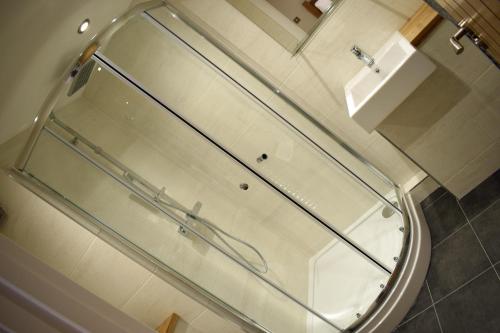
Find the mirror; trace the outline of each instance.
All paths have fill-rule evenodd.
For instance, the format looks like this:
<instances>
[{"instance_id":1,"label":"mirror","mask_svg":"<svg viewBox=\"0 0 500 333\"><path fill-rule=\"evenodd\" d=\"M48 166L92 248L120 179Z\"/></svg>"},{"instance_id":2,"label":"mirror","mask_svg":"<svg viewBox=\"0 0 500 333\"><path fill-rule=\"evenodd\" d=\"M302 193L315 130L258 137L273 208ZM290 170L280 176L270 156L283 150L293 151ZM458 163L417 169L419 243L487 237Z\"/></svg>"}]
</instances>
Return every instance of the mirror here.
<instances>
[{"instance_id":1,"label":"mirror","mask_svg":"<svg viewBox=\"0 0 500 333\"><path fill-rule=\"evenodd\" d=\"M337 8L341 0L225 0L257 25L271 37L293 54L297 53L326 17Z\"/></svg>"}]
</instances>

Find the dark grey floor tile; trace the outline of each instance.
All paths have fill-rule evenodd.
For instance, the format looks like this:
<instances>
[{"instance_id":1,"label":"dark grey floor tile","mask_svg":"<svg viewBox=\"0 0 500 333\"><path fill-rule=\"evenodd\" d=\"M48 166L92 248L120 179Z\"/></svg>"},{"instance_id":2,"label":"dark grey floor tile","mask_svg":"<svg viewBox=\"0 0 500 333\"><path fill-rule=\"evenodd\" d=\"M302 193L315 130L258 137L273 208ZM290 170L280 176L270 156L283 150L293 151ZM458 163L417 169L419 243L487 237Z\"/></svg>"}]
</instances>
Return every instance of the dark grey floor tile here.
<instances>
[{"instance_id":1,"label":"dark grey floor tile","mask_svg":"<svg viewBox=\"0 0 500 333\"><path fill-rule=\"evenodd\" d=\"M439 326L438 321L433 308L432 307L427 310L421 314L404 324L400 326L393 332L396 333L441 333Z\"/></svg>"},{"instance_id":2,"label":"dark grey floor tile","mask_svg":"<svg viewBox=\"0 0 500 333\"><path fill-rule=\"evenodd\" d=\"M432 304L432 302L426 285L424 281L424 284L419 293L414 304L409 311L406 316L403 320L403 322L412 317L418 313L424 310Z\"/></svg>"},{"instance_id":3,"label":"dark grey floor tile","mask_svg":"<svg viewBox=\"0 0 500 333\"><path fill-rule=\"evenodd\" d=\"M495 263L500 261L500 200L499 200L484 211L474 219L473 219L471 223L482 243L492 262Z\"/></svg>"},{"instance_id":4,"label":"dark grey floor tile","mask_svg":"<svg viewBox=\"0 0 500 333\"><path fill-rule=\"evenodd\" d=\"M431 262L427 277L431 294L435 302L439 300L486 269L491 265L472 230L470 226L467 225L433 249L431 258Z\"/></svg>"},{"instance_id":5,"label":"dark grey floor tile","mask_svg":"<svg viewBox=\"0 0 500 333\"><path fill-rule=\"evenodd\" d=\"M482 211L489 206L494 202L500 199L500 169L499 169L487 179L480 184L474 189L462 198L460 202L468 218L471 219L473 218Z\"/></svg>"},{"instance_id":6,"label":"dark grey floor tile","mask_svg":"<svg viewBox=\"0 0 500 333\"><path fill-rule=\"evenodd\" d=\"M449 193L447 193L435 202L427 207L423 208L423 211L431 233L431 241L433 246L438 243L465 224L467 221L454 196Z\"/></svg>"},{"instance_id":7,"label":"dark grey floor tile","mask_svg":"<svg viewBox=\"0 0 500 333\"><path fill-rule=\"evenodd\" d=\"M493 269L491 269L472 282L440 302L436 306L437 312L444 332L462 333L485 332L500 332L500 282Z\"/></svg>"},{"instance_id":8,"label":"dark grey floor tile","mask_svg":"<svg viewBox=\"0 0 500 333\"><path fill-rule=\"evenodd\" d=\"M440 187L434 191L422 201L421 202L420 204L423 209L438 199L447 192L443 187Z\"/></svg>"}]
</instances>

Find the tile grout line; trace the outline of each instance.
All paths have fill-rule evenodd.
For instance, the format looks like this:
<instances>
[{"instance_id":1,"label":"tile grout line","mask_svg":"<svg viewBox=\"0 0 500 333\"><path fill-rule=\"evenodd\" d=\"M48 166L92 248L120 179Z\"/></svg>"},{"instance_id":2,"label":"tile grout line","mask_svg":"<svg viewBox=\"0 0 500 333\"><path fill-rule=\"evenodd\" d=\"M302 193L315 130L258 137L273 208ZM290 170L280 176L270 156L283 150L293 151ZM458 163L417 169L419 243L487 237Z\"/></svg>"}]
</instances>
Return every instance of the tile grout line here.
<instances>
[{"instance_id":1,"label":"tile grout line","mask_svg":"<svg viewBox=\"0 0 500 333\"><path fill-rule=\"evenodd\" d=\"M466 214L458 198L453 196L466 220L466 223L450 234L431 248L433 250L468 225L473 232L491 266L484 270L461 285L435 302L433 297L427 279L425 282L431 301L431 305L422 310L400 324L398 327L403 326L423 313L432 307L436 316L440 332L443 333L443 329L441 323L437 310L436 305L440 303L455 293L461 290L478 278L487 272L492 268L500 280L499 270L497 272L496 268L482 243L471 222L483 214L487 210L498 202L500 202L500 199L496 200L482 210L470 219ZM447 194L447 192L445 192L436 199L421 209L430 207L437 203L441 198Z\"/></svg>"},{"instance_id":2,"label":"tile grout line","mask_svg":"<svg viewBox=\"0 0 500 333\"><path fill-rule=\"evenodd\" d=\"M72 280L73 279L75 278L74 273L75 275L78 268L83 261L85 257L86 257L88 253L94 245L97 240L97 235L95 234L94 233L93 237L92 241L91 241L86 249L77 261L74 267L71 271L69 276Z\"/></svg>"},{"instance_id":3,"label":"tile grout line","mask_svg":"<svg viewBox=\"0 0 500 333\"><path fill-rule=\"evenodd\" d=\"M432 295L430 288L426 279L425 282L427 289L428 290L432 305L434 312L435 313L439 328L441 333L443 333L443 330L440 322L439 315L438 315L433 296Z\"/></svg>"},{"instance_id":4,"label":"tile grout line","mask_svg":"<svg viewBox=\"0 0 500 333\"><path fill-rule=\"evenodd\" d=\"M470 221L462 207L458 199L457 198L457 203L462 212L466 219L467 223L471 228L482 249L495 273L500 280L500 276L495 268L495 266L492 261L481 241ZM475 216L479 216L484 213L487 209L493 205L494 204L490 205L481 212L480 213Z\"/></svg>"},{"instance_id":5,"label":"tile grout line","mask_svg":"<svg viewBox=\"0 0 500 333\"><path fill-rule=\"evenodd\" d=\"M493 267L489 267L487 268L459 286L454 290L445 295L435 302L435 304L438 304L458 291L459 291L478 278L490 270Z\"/></svg>"},{"instance_id":6,"label":"tile grout line","mask_svg":"<svg viewBox=\"0 0 500 333\"><path fill-rule=\"evenodd\" d=\"M454 231L443 239L441 240L433 246L432 246L431 250L433 250L435 249L447 240L453 236L461 230L468 226L468 223L466 222L456 230Z\"/></svg>"},{"instance_id":7,"label":"tile grout line","mask_svg":"<svg viewBox=\"0 0 500 333\"><path fill-rule=\"evenodd\" d=\"M428 306L424 309L413 315L404 321L400 323L397 327L397 328L402 326L406 324L420 315L424 312L428 310L433 306L432 302L431 301L431 305Z\"/></svg>"},{"instance_id":8,"label":"tile grout line","mask_svg":"<svg viewBox=\"0 0 500 333\"><path fill-rule=\"evenodd\" d=\"M471 223L473 221L480 216L487 210L497 203L500 202L500 199L498 199L496 200L486 207L480 212L478 213L470 219ZM468 219L467 214L466 216L465 211L463 211L463 212L467 219ZM459 200L457 199L458 202L461 207Z\"/></svg>"},{"instance_id":9,"label":"tile grout line","mask_svg":"<svg viewBox=\"0 0 500 333\"><path fill-rule=\"evenodd\" d=\"M154 276L153 272L150 272L150 274L138 288L132 294L124 303L117 308L121 309L123 312L125 307L141 290L143 290L147 283L152 280L153 276Z\"/></svg>"},{"instance_id":10,"label":"tile grout line","mask_svg":"<svg viewBox=\"0 0 500 333\"><path fill-rule=\"evenodd\" d=\"M444 196L449 193L446 189L445 192L442 194L440 196L423 207L422 208L422 209L427 208L433 205L438 201ZM421 203L419 204L422 206Z\"/></svg>"},{"instance_id":11,"label":"tile grout line","mask_svg":"<svg viewBox=\"0 0 500 333\"><path fill-rule=\"evenodd\" d=\"M209 311L208 309L205 309L203 310L199 313L192 319L189 321L185 321L187 322L189 326L191 326L193 322L194 322L205 313Z\"/></svg>"}]
</instances>

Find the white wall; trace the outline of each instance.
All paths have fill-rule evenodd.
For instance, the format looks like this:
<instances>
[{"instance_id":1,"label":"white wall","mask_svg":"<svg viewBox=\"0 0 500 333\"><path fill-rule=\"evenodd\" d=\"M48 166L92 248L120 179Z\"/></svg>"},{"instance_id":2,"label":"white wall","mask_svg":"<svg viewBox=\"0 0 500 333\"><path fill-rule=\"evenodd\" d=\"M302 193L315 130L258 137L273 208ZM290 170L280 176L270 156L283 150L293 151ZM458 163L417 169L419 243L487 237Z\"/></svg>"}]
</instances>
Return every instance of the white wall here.
<instances>
[{"instance_id":1,"label":"white wall","mask_svg":"<svg viewBox=\"0 0 500 333\"><path fill-rule=\"evenodd\" d=\"M379 129L401 147L435 178L457 197L462 197L493 173L500 167L500 98L498 94L500 90L500 70L466 38L462 39L466 50L457 57L447 39L457 30L450 22L443 21L418 48L437 65L437 70L392 114L382 123Z\"/></svg>"}]
</instances>

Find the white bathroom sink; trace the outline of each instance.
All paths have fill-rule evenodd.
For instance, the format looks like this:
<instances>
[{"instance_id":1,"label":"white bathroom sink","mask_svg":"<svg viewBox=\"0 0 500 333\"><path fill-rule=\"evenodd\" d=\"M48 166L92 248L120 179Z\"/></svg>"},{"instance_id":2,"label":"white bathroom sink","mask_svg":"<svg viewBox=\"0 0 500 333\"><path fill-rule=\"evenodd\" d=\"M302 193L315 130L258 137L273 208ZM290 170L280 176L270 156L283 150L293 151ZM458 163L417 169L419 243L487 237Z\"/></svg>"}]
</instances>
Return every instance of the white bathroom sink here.
<instances>
[{"instance_id":1,"label":"white bathroom sink","mask_svg":"<svg viewBox=\"0 0 500 333\"><path fill-rule=\"evenodd\" d=\"M396 32L374 56L376 62L370 69L366 66L345 85L345 92L349 115L353 119L368 132L372 131L399 105L435 70L436 66L424 55L413 47L400 33Z\"/></svg>"}]
</instances>

